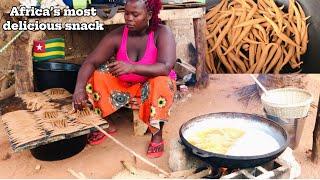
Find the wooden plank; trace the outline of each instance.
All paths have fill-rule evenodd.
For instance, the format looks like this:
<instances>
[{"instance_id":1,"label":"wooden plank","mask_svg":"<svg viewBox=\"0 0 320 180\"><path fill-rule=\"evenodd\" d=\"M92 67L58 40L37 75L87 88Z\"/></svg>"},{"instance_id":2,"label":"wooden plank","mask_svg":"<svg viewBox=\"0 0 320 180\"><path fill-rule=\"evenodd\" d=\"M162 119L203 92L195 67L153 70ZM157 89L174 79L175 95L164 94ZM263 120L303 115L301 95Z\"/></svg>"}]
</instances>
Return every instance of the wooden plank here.
<instances>
[{"instance_id":1,"label":"wooden plank","mask_svg":"<svg viewBox=\"0 0 320 180\"><path fill-rule=\"evenodd\" d=\"M20 96L22 94L26 92L30 92L34 91L33 76L33 67L32 54L33 40L40 40L44 38L45 37L45 33L43 31L31 32L28 31L23 33L20 38L18 38L14 44L14 58L15 66L14 64L15 76L16 96Z\"/></svg>"},{"instance_id":2,"label":"wooden plank","mask_svg":"<svg viewBox=\"0 0 320 180\"><path fill-rule=\"evenodd\" d=\"M164 9L171 9L186 8L190 8L203 7L206 5L201 3L188 2L186 3L182 3L168 4L164 4L162 5Z\"/></svg>"},{"instance_id":3,"label":"wooden plank","mask_svg":"<svg viewBox=\"0 0 320 180\"><path fill-rule=\"evenodd\" d=\"M198 59L196 67L196 76L197 82L196 86L200 88L204 88L208 86L209 78L207 71L206 73L205 64L205 59L207 50L205 49L207 48L206 44L205 31L204 31L206 28L206 22L204 18L196 18L198 19L194 19L194 25L195 39L195 43L197 51L197 55Z\"/></svg>"},{"instance_id":4,"label":"wooden plank","mask_svg":"<svg viewBox=\"0 0 320 180\"><path fill-rule=\"evenodd\" d=\"M119 24L123 24L125 23L124 18L124 12L119 12L112 18L107 20L103 20L97 16L93 17L60 17L40 18L31 18L30 17L29 22L34 22L37 20L41 23L79 23L83 22L87 23L94 22L97 20L106 25ZM202 7L199 8L193 8L179 9L175 9L161 10L159 16L163 21L171 20L184 19L188 19L199 18L203 16L206 10Z\"/></svg>"}]
</instances>

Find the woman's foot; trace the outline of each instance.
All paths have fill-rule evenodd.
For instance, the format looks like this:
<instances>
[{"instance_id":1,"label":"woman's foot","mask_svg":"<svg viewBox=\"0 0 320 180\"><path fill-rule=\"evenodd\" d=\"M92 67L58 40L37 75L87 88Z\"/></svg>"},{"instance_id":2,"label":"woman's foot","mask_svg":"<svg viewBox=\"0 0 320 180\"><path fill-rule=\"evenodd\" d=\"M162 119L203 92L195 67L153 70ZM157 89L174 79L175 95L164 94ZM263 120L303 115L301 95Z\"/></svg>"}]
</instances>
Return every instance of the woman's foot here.
<instances>
[{"instance_id":1,"label":"woman's foot","mask_svg":"<svg viewBox=\"0 0 320 180\"><path fill-rule=\"evenodd\" d=\"M148 157L151 158L158 158L162 156L164 151L164 142L162 138L162 132L159 131L159 132L152 136L151 141L148 147L147 154Z\"/></svg>"},{"instance_id":2,"label":"woman's foot","mask_svg":"<svg viewBox=\"0 0 320 180\"><path fill-rule=\"evenodd\" d=\"M107 137L107 136L103 134L103 133L99 131L97 131L90 133L88 136L88 143L91 145L97 145L102 143ZM110 126L106 129L105 130L108 134L112 135L116 133L117 131L117 130L115 126L111 121L107 120L109 125Z\"/></svg>"},{"instance_id":3,"label":"woman's foot","mask_svg":"<svg viewBox=\"0 0 320 180\"><path fill-rule=\"evenodd\" d=\"M117 131L116 127L112 121L108 120L107 121L109 125L109 127L105 130L109 133L111 133L111 134L116 132Z\"/></svg>"}]
</instances>

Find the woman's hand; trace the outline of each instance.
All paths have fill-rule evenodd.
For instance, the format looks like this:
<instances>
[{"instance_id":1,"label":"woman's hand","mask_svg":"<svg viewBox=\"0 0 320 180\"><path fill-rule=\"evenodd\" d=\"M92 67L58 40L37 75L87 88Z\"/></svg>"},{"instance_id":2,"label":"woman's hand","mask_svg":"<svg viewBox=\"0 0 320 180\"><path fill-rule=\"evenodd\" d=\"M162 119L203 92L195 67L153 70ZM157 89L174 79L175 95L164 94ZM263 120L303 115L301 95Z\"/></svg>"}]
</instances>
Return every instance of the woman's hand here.
<instances>
[{"instance_id":1,"label":"woman's hand","mask_svg":"<svg viewBox=\"0 0 320 180\"><path fill-rule=\"evenodd\" d=\"M116 61L112 63L111 62L108 66L109 70L109 72L115 76L119 76L125 74L134 73L134 65L132 64L127 63L120 61Z\"/></svg>"},{"instance_id":2,"label":"woman's hand","mask_svg":"<svg viewBox=\"0 0 320 180\"><path fill-rule=\"evenodd\" d=\"M88 98L85 90L83 89L81 90L76 90L73 95L73 104L74 108L77 112L77 110L82 110L87 106L87 102Z\"/></svg>"}]
</instances>

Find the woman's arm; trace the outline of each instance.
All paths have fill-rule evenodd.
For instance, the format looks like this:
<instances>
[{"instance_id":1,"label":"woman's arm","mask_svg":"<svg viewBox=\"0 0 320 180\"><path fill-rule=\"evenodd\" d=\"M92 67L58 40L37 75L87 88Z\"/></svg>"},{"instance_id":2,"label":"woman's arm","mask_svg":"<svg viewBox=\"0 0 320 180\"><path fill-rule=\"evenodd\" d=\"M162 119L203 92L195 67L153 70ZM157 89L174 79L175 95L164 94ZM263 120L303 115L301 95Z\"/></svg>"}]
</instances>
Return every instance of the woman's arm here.
<instances>
[{"instance_id":1,"label":"woman's arm","mask_svg":"<svg viewBox=\"0 0 320 180\"><path fill-rule=\"evenodd\" d=\"M116 76L128 73L133 73L145 76L153 77L158 76L167 76L170 72L172 68L173 68L176 61L176 46L173 34L169 28L165 26L160 26L159 31L157 42L156 47L157 45L158 52L157 63L156 63L152 65L139 65L127 64L120 61L121 62L115 62L109 65L110 67L110 72Z\"/></svg>"},{"instance_id":2,"label":"woman's arm","mask_svg":"<svg viewBox=\"0 0 320 180\"><path fill-rule=\"evenodd\" d=\"M112 32L111 32L102 39L94 51L88 55L88 56L82 65L80 69L78 74L76 87L75 89L75 93L79 91L84 91L85 87L86 84L89 78L92 74L96 68L98 68L101 64L105 62L109 59L111 58L115 51L117 34L117 30L116 30Z\"/></svg>"},{"instance_id":3,"label":"woman's arm","mask_svg":"<svg viewBox=\"0 0 320 180\"><path fill-rule=\"evenodd\" d=\"M76 110L80 110L86 107L87 97L85 90L85 87L88 80L96 68L110 58L114 53L116 48L117 36L119 30L116 29L104 37L93 52L89 54L85 61L82 65L80 69L78 74L77 81L75 89L73 96L73 101L74 107Z\"/></svg>"}]
</instances>

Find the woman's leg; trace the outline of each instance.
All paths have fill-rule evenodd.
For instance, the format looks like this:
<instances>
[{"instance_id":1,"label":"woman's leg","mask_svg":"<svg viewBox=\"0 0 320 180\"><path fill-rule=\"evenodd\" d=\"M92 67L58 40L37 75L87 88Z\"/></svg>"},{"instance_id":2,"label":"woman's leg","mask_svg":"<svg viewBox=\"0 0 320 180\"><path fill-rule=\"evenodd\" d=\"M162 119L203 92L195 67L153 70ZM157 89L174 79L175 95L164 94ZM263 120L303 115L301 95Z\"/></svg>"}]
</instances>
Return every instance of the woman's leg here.
<instances>
[{"instance_id":1,"label":"woman's leg","mask_svg":"<svg viewBox=\"0 0 320 180\"><path fill-rule=\"evenodd\" d=\"M115 125L111 119L107 117L105 118L104 119L108 122L109 126L106 130L107 132L112 134L113 133L117 131L117 129Z\"/></svg>"},{"instance_id":2,"label":"woman's leg","mask_svg":"<svg viewBox=\"0 0 320 180\"><path fill-rule=\"evenodd\" d=\"M93 106L94 111L105 119L109 123L109 127L105 130L109 133L112 134L116 132L116 129L112 121L107 117L119 109L127 104L132 96L131 94L135 91L133 88L128 86L125 82L122 82L117 78L113 76L109 73L99 71L95 71L92 76L89 80L86 86L86 91L88 95L89 100ZM99 132L95 132L89 135L89 143L93 145L102 143L106 137L103 133Z\"/></svg>"},{"instance_id":3,"label":"woman's leg","mask_svg":"<svg viewBox=\"0 0 320 180\"><path fill-rule=\"evenodd\" d=\"M162 136L162 132L164 124L164 122L160 122L160 127L159 131L154 134L152 134L151 141L152 142L157 143L161 143L163 141Z\"/></svg>"},{"instance_id":4,"label":"woman's leg","mask_svg":"<svg viewBox=\"0 0 320 180\"><path fill-rule=\"evenodd\" d=\"M169 117L170 113L170 109L173 102L174 96L176 89L175 81L170 79L169 77L164 76L160 76L151 79L146 83L142 86L141 94L141 98L142 104L140 108L140 115L145 123L149 125L149 128L152 134L151 141L148 148L147 155L151 158L155 158L160 157L163 153L164 149L164 145L162 137L162 130L165 122L168 122Z\"/></svg>"}]
</instances>

